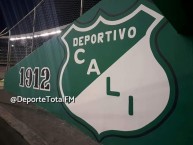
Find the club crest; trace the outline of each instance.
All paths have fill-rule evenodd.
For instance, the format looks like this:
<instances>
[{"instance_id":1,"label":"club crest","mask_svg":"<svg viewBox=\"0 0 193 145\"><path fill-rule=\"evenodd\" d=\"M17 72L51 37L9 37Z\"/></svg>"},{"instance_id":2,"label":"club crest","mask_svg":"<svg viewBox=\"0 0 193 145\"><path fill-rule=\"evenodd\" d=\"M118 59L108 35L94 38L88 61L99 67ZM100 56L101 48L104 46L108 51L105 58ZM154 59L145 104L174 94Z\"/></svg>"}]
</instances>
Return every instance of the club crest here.
<instances>
[{"instance_id":1,"label":"club crest","mask_svg":"<svg viewBox=\"0 0 193 145\"><path fill-rule=\"evenodd\" d=\"M66 58L62 67L59 79L59 88L62 97L67 96L75 96L75 103L68 103L64 104L67 111L72 118L84 126L96 136L99 141L106 136L135 136L140 135L154 128L164 121L170 113L175 102L175 84L170 67L160 55L156 47L151 41L155 39L152 33L164 17L141 3L133 12L115 17L108 16L102 13L91 22L84 25L74 23L67 29L61 38L65 46Z\"/></svg>"}]
</instances>

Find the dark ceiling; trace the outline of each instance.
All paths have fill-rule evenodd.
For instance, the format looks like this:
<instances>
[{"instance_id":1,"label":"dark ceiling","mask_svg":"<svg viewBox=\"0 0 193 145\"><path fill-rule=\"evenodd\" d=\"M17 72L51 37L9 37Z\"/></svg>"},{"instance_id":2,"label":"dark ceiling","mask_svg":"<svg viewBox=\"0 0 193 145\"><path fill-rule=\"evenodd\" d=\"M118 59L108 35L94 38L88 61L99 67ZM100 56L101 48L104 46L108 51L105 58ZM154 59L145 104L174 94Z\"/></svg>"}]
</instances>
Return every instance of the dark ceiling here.
<instances>
[{"instance_id":1,"label":"dark ceiling","mask_svg":"<svg viewBox=\"0 0 193 145\"><path fill-rule=\"evenodd\" d=\"M80 1L82 0L44 0L40 7L37 8L36 13L36 31L52 28L64 25L70 23L76 19L80 16ZM36 6L41 0L0 0L0 13L1 11L0 17L1 15L0 22L0 31L7 26L9 30L12 26L13 26L20 20ZM25 27L31 27L33 18L33 14L27 18L24 22L21 22L24 24L20 24L23 33L28 33L29 30L25 29ZM83 12L85 12L101 0L84 0L84 5Z\"/></svg>"},{"instance_id":2,"label":"dark ceiling","mask_svg":"<svg viewBox=\"0 0 193 145\"><path fill-rule=\"evenodd\" d=\"M44 28L51 28L69 23L79 17L80 7L80 0L44 0L44 6L37 11L39 11L37 15L38 19L37 22L37 26L36 30L41 30ZM171 23L178 32L182 34L188 35L192 35L193 33L193 7L192 0L153 0L154 2L158 7L164 15ZM0 31L6 27L10 28L16 24L22 18L29 12L33 9L35 5L36 5L42 0L0 0ZM84 12L86 11L96 4L96 3L100 1L101 0L84 0ZM29 24L27 23L23 25L26 25L28 28ZM31 23L31 20L28 22Z\"/></svg>"},{"instance_id":3,"label":"dark ceiling","mask_svg":"<svg viewBox=\"0 0 193 145\"><path fill-rule=\"evenodd\" d=\"M38 1L36 0L0 0L0 31L6 27L10 28L11 27L16 23L23 17L31 10L32 10L34 6Z\"/></svg>"}]
</instances>

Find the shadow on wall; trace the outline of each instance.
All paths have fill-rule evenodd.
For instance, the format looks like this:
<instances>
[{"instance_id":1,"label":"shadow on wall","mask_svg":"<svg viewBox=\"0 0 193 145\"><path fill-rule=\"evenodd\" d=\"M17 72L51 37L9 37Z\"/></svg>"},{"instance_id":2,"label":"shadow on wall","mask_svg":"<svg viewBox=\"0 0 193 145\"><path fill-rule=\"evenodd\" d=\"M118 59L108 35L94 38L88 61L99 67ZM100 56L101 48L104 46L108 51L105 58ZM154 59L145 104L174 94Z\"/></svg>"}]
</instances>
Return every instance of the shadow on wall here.
<instances>
[{"instance_id":1,"label":"shadow on wall","mask_svg":"<svg viewBox=\"0 0 193 145\"><path fill-rule=\"evenodd\" d=\"M0 66L0 82L3 78L4 80L4 76L6 71L6 66Z\"/></svg>"}]
</instances>

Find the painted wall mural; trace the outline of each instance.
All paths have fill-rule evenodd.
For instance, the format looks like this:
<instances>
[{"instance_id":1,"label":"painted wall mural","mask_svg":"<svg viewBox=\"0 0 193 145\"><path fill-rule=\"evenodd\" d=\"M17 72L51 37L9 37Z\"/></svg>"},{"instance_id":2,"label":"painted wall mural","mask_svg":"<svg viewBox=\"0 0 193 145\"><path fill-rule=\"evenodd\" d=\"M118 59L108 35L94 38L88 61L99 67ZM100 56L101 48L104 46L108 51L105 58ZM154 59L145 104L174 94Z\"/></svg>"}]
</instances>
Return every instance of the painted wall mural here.
<instances>
[{"instance_id":1,"label":"painted wall mural","mask_svg":"<svg viewBox=\"0 0 193 145\"><path fill-rule=\"evenodd\" d=\"M5 86L6 90L14 95L30 98L40 98L36 104L45 108L56 116L69 122L97 141L105 145L125 144L137 145L148 144L169 145L173 144L182 145L190 144L193 140L192 138L193 128L192 108L193 96L193 44L192 38L183 36L177 33L169 22L164 17L155 5L150 0L103 0L73 23L64 30L60 36L52 38L27 57L13 67L7 72L5 80ZM52 99L57 98L59 102L53 103L48 101L41 102L40 99L46 97ZM64 101L65 97L70 97Z\"/></svg>"}]
</instances>

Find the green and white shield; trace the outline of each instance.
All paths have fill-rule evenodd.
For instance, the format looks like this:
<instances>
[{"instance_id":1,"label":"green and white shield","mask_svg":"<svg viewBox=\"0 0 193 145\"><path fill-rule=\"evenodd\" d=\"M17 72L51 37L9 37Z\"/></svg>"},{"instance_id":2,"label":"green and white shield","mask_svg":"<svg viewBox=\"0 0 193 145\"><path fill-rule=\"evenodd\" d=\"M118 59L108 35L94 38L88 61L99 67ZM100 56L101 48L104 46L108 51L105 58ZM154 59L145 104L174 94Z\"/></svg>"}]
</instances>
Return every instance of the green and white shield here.
<instances>
[{"instance_id":1,"label":"green and white shield","mask_svg":"<svg viewBox=\"0 0 193 145\"><path fill-rule=\"evenodd\" d=\"M141 134L148 130L150 130L164 120L169 113L174 102L174 97L171 92L171 81L169 81L170 70L166 63L156 54L152 50L156 51L155 46L150 43L152 37L152 31L156 28L163 18L163 16L151 9L141 4L131 13L127 12L116 17L108 16L102 12L91 22L84 24L74 23L65 32L62 37L66 50L66 59L62 67L59 78L59 89L62 97L71 96L75 97L75 103L66 103L64 104L71 117L91 130L94 134L98 134L104 136L111 134L129 136Z\"/></svg>"}]
</instances>

